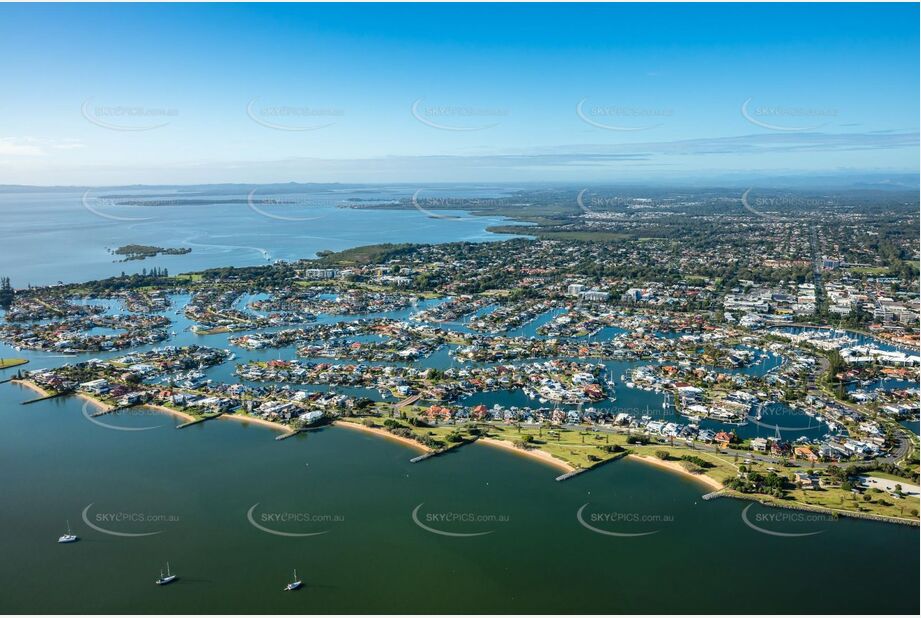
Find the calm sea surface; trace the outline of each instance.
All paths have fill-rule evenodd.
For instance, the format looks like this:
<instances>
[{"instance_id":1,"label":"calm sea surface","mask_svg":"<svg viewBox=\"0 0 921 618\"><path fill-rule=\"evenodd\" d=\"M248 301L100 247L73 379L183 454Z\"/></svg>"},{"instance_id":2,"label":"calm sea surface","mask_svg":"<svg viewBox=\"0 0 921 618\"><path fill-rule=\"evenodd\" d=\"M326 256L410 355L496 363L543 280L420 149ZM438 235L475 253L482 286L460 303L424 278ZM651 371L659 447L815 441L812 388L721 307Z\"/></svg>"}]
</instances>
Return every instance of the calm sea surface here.
<instances>
[{"instance_id":1,"label":"calm sea surface","mask_svg":"<svg viewBox=\"0 0 921 618\"><path fill-rule=\"evenodd\" d=\"M223 199L236 202L201 205L130 206L115 204L123 199L111 199L105 196L129 194L119 189L68 193L0 193L0 260L3 276L9 276L16 287L96 279L158 267L177 273L216 267L264 265L278 259L291 260L313 257L318 250L336 250L384 242L432 242L501 240L510 237L487 232L485 228L506 222L500 218L470 216L459 211L426 209L426 205L444 199L438 191L396 187L378 191L322 191L298 194L254 194L251 199L247 191L232 195L134 192L130 200ZM128 244L191 248L190 254L161 256L138 261L114 262L118 258L107 251ZM381 203L410 198L418 191L419 210L372 210L341 207L359 200ZM499 195L496 191L467 190L451 195L472 198ZM265 204L261 200L274 200L294 203Z\"/></svg>"}]
</instances>

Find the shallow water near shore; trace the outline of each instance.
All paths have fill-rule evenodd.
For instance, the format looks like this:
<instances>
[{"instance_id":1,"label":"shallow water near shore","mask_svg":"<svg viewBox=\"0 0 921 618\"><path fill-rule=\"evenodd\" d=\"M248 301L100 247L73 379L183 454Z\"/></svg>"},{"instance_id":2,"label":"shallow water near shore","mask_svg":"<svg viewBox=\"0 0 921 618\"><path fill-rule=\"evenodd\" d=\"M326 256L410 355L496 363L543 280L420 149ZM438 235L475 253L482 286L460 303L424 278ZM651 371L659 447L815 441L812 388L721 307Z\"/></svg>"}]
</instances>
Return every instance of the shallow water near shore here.
<instances>
[{"instance_id":1,"label":"shallow water near shore","mask_svg":"<svg viewBox=\"0 0 921 618\"><path fill-rule=\"evenodd\" d=\"M9 384L0 386L0 482L5 494L0 516L0 575L5 583L0 609L6 612L68 612L81 611L345 613L349 612L676 612L689 610L718 612L748 602L751 586L783 592L760 597L758 611L786 611L794 598L797 610L808 612L862 611L917 612L917 528L854 520L764 521L753 516L779 512L757 506L746 515L760 526L787 532L821 532L809 537L779 538L754 531L741 516L748 502L700 499L704 489L698 484L638 462L618 461L558 484L552 467L481 445L466 446L451 454L411 465L412 450L375 436L332 427L279 442L271 429L218 420L177 431L175 418L153 413L119 418L120 426L155 428L131 432L110 430L87 421L78 398L62 398L21 407L18 402L34 397L31 391ZM888 547L887 568L865 572L861 588L847 595L814 595L816 589L829 589L851 573L853 561L877 557L879 547ZM788 569L791 554L810 556L809 578ZM167 561L180 580L166 588L152 584ZM306 587L298 593L280 592L296 567ZM81 540L71 545L56 544L67 519ZM274 531L316 536L287 537L260 530L249 520ZM127 538L96 530L90 524L111 532L153 535ZM586 528L576 516L591 527L630 536L611 536ZM420 524L438 531L479 536L447 536L423 528ZM51 582L54 595L42 592Z\"/></svg>"}]
</instances>

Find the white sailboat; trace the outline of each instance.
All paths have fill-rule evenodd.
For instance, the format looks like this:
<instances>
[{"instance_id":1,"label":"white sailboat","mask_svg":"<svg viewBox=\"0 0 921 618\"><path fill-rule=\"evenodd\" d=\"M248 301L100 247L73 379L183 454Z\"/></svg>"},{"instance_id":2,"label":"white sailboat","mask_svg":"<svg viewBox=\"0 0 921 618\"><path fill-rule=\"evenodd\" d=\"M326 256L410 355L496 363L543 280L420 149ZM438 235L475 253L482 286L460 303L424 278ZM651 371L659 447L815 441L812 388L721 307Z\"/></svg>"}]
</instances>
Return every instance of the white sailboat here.
<instances>
[{"instance_id":1,"label":"white sailboat","mask_svg":"<svg viewBox=\"0 0 921 618\"><path fill-rule=\"evenodd\" d=\"M302 581L297 578L296 568L294 571L293 581L285 586L284 591L291 591L299 589L302 585Z\"/></svg>"},{"instance_id":2,"label":"white sailboat","mask_svg":"<svg viewBox=\"0 0 921 618\"><path fill-rule=\"evenodd\" d=\"M158 585L165 585L171 583L177 579L177 575L171 574L169 562L167 562L167 566L166 575L164 576L162 569L159 578L154 582Z\"/></svg>"},{"instance_id":3,"label":"white sailboat","mask_svg":"<svg viewBox=\"0 0 921 618\"><path fill-rule=\"evenodd\" d=\"M78 541L80 539L76 535L72 534L70 526L68 520L67 525L67 533L59 537L58 543L70 543Z\"/></svg>"}]
</instances>

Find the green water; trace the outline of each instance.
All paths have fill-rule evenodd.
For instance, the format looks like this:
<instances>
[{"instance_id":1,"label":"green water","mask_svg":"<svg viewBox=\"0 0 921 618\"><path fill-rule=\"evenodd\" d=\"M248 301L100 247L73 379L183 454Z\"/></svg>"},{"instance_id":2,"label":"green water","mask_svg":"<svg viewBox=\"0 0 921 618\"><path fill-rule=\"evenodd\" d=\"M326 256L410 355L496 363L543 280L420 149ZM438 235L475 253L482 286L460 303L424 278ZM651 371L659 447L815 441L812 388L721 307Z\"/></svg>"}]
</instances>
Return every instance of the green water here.
<instances>
[{"instance_id":1,"label":"green water","mask_svg":"<svg viewBox=\"0 0 921 618\"><path fill-rule=\"evenodd\" d=\"M554 482L557 470L483 445L471 445L449 455L411 465L414 452L398 444L351 430L332 428L278 442L273 431L224 419L177 431L171 418L153 414L106 420L121 427L158 427L134 432L109 430L87 421L76 398L20 406L33 393L9 384L0 386L0 611L11 612L445 613L820 612L918 613L918 529L861 521L760 521L759 525L788 533L821 532L807 537L779 537L755 532L741 520L745 502L700 499L705 487L639 463L621 460L562 483ZM247 521L247 511L256 504L254 521L283 533L325 533L307 537L283 537L260 531ZM166 588L152 583L167 560L181 579ZM578 523L576 512L588 502L582 519L603 530L646 536L618 537L594 533ZM91 524L121 533L160 532L146 537L115 537L87 526L81 514L92 503L86 514ZM66 519L82 540L70 545L57 544ZM416 526L411 515L419 504L417 520L443 532L485 535L465 537L439 535ZM280 513L319 515L323 521L272 521ZM300 592L281 592L295 568L305 584ZM111 521L104 518L127 512L144 521ZM477 521L439 521L451 513ZM617 514L619 521L593 519L595 514ZM755 505L748 517L774 513Z\"/></svg>"}]
</instances>

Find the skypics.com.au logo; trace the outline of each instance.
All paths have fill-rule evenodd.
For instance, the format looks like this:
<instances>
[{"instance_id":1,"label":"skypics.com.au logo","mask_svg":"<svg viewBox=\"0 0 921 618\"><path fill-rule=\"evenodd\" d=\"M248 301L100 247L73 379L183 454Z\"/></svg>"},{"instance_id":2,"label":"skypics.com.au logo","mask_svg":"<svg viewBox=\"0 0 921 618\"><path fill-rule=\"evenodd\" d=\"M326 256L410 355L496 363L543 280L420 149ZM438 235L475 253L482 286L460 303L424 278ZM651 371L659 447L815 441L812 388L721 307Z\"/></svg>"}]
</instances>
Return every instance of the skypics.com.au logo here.
<instances>
[{"instance_id":1,"label":"skypics.com.au logo","mask_svg":"<svg viewBox=\"0 0 921 618\"><path fill-rule=\"evenodd\" d=\"M421 503L412 510L411 517L414 524L427 532L447 537L462 538L480 537L494 533L499 525L510 523L510 517L506 515L468 511L446 511L420 512L425 503Z\"/></svg>"},{"instance_id":2,"label":"skypics.com.au logo","mask_svg":"<svg viewBox=\"0 0 921 618\"><path fill-rule=\"evenodd\" d=\"M246 520L253 527L262 532L276 536L292 538L301 538L321 536L329 533L334 525L344 523L346 517L340 514L320 513L305 511L264 511L257 513L256 510L260 503L254 503L246 513Z\"/></svg>"},{"instance_id":3,"label":"skypics.com.au logo","mask_svg":"<svg viewBox=\"0 0 921 618\"><path fill-rule=\"evenodd\" d=\"M580 525L593 533L611 537L628 538L644 537L656 534L661 531L663 527L674 522L673 516L666 514L653 514L628 511L587 511L590 503L585 503L577 510L576 519Z\"/></svg>"}]
</instances>

